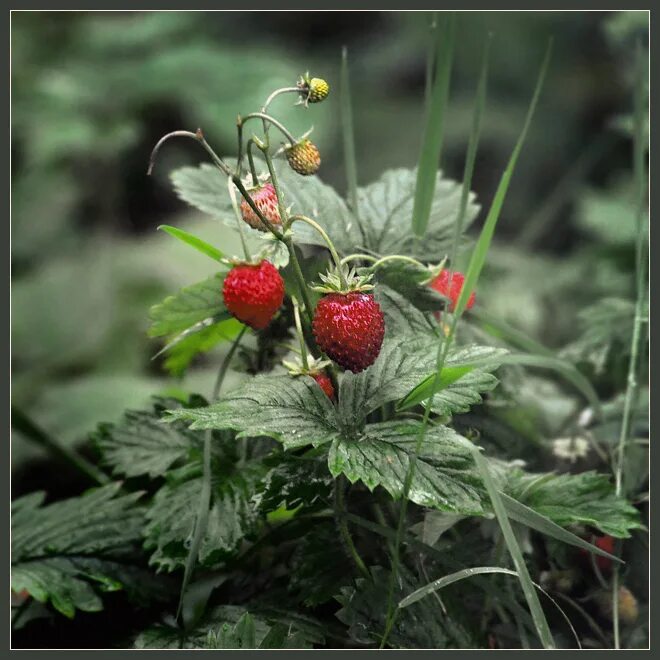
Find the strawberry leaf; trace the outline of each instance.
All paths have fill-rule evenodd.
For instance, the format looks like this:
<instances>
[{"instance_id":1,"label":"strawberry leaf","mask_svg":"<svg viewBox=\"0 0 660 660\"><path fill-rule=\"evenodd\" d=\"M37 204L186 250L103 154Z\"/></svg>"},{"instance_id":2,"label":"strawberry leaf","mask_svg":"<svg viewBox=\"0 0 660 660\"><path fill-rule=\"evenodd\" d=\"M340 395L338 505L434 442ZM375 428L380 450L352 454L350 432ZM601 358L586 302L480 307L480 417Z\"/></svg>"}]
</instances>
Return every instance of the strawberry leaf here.
<instances>
[{"instance_id":1,"label":"strawberry leaf","mask_svg":"<svg viewBox=\"0 0 660 660\"><path fill-rule=\"evenodd\" d=\"M449 427L436 426L427 430L420 448L408 497L417 504L449 512L477 516L483 512L481 501L481 482L474 468L468 442ZM354 438L340 438L333 441L328 457L328 466L334 478L343 473L352 484L361 480L372 492L376 486L381 486L396 500L401 498L408 469L415 451L421 425L418 421L407 420L366 425L362 434Z\"/></svg>"},{"instance_id":2,"label":"strawberry leaf","mask_svg":"<svg viewBox=\"0 0 660 660\"><path fill-rule=\"evenodd\" d=\"M141 566L142 562L138 553L144 519L143 509L135 505L140 493L117 497L119 483L91 490L81 496L43 506L44 493L34 493L12 502L12 552L11 587L17 593L25 590L36 600L42 603L50 602L55 609L71 619L77 610L92 612L101 610L103 605L99 592L125 590L130 597L142 603L152 597L162 597L166 591L164 582L156 578Z\"/></svg>"},{"instance_id":3,"label":"strawberry leaf","mask_svg":"<svg viewBox=\"0 0 660 660\"><path fill-rule=\"evenodd\" d=\"M251 462L238 469L229 468L218 461L214 461L211 489L211 502L206 532L202 539L199 551L199 565L210 567L235 553L244 539L253 535L261 518L251 500L265 472L265 468L256 462ZM200 461L188 465L179 472L171 472L166 483L156 494L147 512L147 524L144 530L146 548L153 551L149 562L168 572L184 566L189 552L189 543L193 535L197 511L202 489L202 467Z\"/></svg>"},{"instance_id":4,"label":"strawberry leaf","mask_svg":"<svg viewBox=\"0 0 660 660\"><path fill-rule=\"evenodd\" d=\"M174 295L168 297L161 303L153 306L150 310L149 314L152 324L149 330L149 336L156 337L184 332L196 324L211 318L216 322L231 318L224 305L222 293L222 283L227 272L223 271L201 282L184 288Z\"/></svg>"},{"instance_id":5,"label":"strawberry leaf","mask_svg":"<svg viewBox=\"0 0 660 660\"><path fill-rule=\"evenodd\" d=\"M191 429L233 429L239 432L238 437L268 436L282 442L286 449L326 443L339 436L339 425L334 408L327 396L311 377L269 376L259 375L215 404L204 408L173 410L168 411L169 420L182 420L192 422Z\"/></svg>"}]
</instances>

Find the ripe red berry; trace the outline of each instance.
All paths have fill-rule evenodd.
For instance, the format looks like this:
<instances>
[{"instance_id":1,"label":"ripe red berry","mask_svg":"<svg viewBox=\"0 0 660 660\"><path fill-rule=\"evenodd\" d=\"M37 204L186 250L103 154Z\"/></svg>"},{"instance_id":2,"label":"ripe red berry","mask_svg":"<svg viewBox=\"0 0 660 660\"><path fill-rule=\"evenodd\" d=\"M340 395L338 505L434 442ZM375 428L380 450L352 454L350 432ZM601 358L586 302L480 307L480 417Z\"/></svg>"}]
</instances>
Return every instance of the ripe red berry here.
<instances>
[{"instance_id":1,"label":"ripe red berry","mask_svg":"<svg viewBox=\"0 0 660 660\"><path fill-rule=\"evenodd\" d=\"M442 295L450 299L451 303L449 309L450 313L454 311L464 283L465 277L461 272L454 272L444 269L431 283L431 287L437 291ZM468 299L465 309L468 310L475 304L475 294L473 291Z\"/></svg>"},{"instance_id":2,"label":"ripe red berry","mask_svg":"<svg viewBox=\"0 0 660 660\"><path fill-rule=\"evenodd\" d=\"M379 355L385 331L384 317L380 307L372 294L353 291L348 293L331 293L323 297L317 305L313 321L313 330L316 341L320 349L339 365L355 373L361 372L373 363Z\"/></svg>"},{"instance_id":3,"label":"ripe red berry","mask_svg":"<svg viewBox=\"0 0 660 660\"><path fill-rule=\"evenodd\" d=\"M332 400L334 399L335 392L333 384L331 380L328 375L324 372L319 372L311 374L311 375L328 397Z\"/></svg>"},{"instance_id":4,"label":"ripe red berry","mask_svg":"<svg viewBox=\"0 0 660 660\"><path fill-rule=\"evenodd\" d=\"M226 308L235 318L256 330L264 329L269 323L282 304L284 296L284 282L278 271L270 262L263 260L258 265L242 264L233 267L225 278L223 288L223 297Z\"/></svg>"},{"instance_id":5,"label":"ripe red berry","mask_svg":"<svg viewBox=\"0 0 660 660\"><path fill-rule=\"evenodd\" d=\"M600 549L610 554L614 554L614 538L608 535L604 535L596 538L593 542L594 545ZM596 561L599 569L604 572L610 570L612 565L612 559L598 555L596 557ZM579 550L583 555L587 556L590 554L588 550L584 549Z\"/></svg>"},{"instance_id":6,"label":"ripe red berry","mask_svg":"<svg viewBox=\"0 0 660 660\"><path fill-rule=\"evenodd\" d=\"M271 224L275 226L282 224L281 216L279 211L277 195L275 189L271 183L266 183L247 190L255 205ZM266 227L259 217L245 199L242 197L240 205L241 214L244 221L252 227L261 231L267 231Z\"/></svg>"}]
</instances>

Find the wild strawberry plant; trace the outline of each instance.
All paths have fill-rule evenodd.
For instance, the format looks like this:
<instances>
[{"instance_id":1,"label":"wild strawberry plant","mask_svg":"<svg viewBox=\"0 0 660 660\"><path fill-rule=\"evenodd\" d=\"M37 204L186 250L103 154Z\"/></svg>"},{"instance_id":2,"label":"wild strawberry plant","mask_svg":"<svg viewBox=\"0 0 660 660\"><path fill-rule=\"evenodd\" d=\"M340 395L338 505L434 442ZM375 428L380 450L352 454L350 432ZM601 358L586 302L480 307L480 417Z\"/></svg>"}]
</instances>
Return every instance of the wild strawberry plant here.
<instances>
[{"instance_id":1,"label":"wild strawberry plant","mask_svg":"<svg viewBox=\"0 0 660 660\"><path fill-rule=\"evenodd\" d=\"M365 188L355 182L346 61L341 82L350 202L321 181L322 157L308 135L294 137L272 112L276 99L295 98L304 111L322 112L331 88L325 80L305 74L293 86L273 91L259 110L237 118L238 153L220 157L199 130L168 133L155 147L150 168L167 140L182 137L195 140L208 152L210 163L173 172L174 189L183 200L239 233L244 253L236 257L178 228L164 229L217 263L217 274L172 295L151 309L151 336L162 340L167 363L180 374L198 354L227 345L213 392L156 400L150 409L127 411L121 423L101 425L93 438L101 460L88 473L100 486L68 501L44 504L41 493L22 497L13 504L12 571L16 628L54 612L67 617L102 610L107 592L124 591L129 606L148 613L149 622L117 644L148 648L452 648L580 645L585 627L604 627L567 595L577 575L561 566L581 566L602 583L599 616L627 624L634 620L635 597L618 582L619 551L615 542L643 526L638 511L605 473L543 473L494 441L491 433L519 403L515 374L528 367L551 369L588 404L589 415L608 419L589 381L566 359L508 348L497 328L479 322L478 279L540 92L546 60L523 128L464 273L457 269L457 254L480 208L470 187L486 90L485 56L462 185L437 171L451 67L452 21L441 29L419 168L390 170ZM243 384L233 389L223 387L228 368L246 372Z\"/></svg>"}]
</instances>

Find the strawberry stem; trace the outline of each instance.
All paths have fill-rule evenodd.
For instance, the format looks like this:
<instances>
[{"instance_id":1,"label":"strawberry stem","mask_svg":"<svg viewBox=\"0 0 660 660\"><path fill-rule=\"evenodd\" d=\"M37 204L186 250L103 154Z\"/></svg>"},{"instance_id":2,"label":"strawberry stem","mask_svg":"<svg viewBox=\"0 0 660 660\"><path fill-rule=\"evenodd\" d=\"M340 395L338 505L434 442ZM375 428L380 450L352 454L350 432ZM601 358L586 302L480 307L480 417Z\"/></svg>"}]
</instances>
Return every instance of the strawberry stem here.
<instances>
[{"instance_id":1,"label":"strawberry stem","mask_svg":"<svg viewBox=\"0 0 660 660\"><path fill-rule=\"evenodd\" d=\"M252 148L255 144L254 139L250 138L247 143L247 154L249 166L253 184L256 187L259 183L253 156Z\"/></svg>"},{"instance_id":2,"label":"strawberry stem","mask_svg":"<svg viewBox=\"0 0 660 660\"><path fill-rule=\"evenodd\" d=\"M343 289L347 289L348 287L343 271L342 262L337 252L335 247L330 238L323 228L313 220L303 215L295 215L290 217L290 226L296 221L302 221L313 227L323 238L327 245L337 268L339 279Z\"/></svg>"},{"instance_id":3,"label":"strawberry stem","mask_svg":"<svg viewBox=\"0 0 660 660\"><path fill-rule=\"evenodd\" d=\"M251 208L259 218L266 228L270 230L275 235L277 239L281 241L284 239L283 234L276 229L264 215L256 205L243 184L240 178L233 174L231 177L234 184Z\"/></svg>"},{"instance_id":4,"label":"strawberry stem","mask_svg":"<svg viewBox=\"0 0 660 660\"><path fill-rule=\"evenodd\" d=\"M302 364L306 372L309 370L309 365L307 352L301 322L298 300L292 295L291 298L293 305L296 330L300 345L300 349Z\"/></svg>"},{"instance_id":5,"label":"strawberry stem","mask_svg":"<svg viewBox=\"0 0 660 660\"><path fill-rule=\"evenodd\" d=\"M251 119L259 118L263 120L264 122L268 122L273 125L280 130L280 131L287 139L293 146L297 141L282 123L266 113L262 112L254 112L256 113L251 113L245 116L243 120L245 122Z\"/></svg>"},{"instance_id":6,"label":"strawberry stem","mask_svg":"<svg viewBox=\"0 0 660 660\"><path fill-rule=\"evenodd\" d=\"M268 110L268 107L273 100L280 94L295 92L296 93L300 93L301 91L299 87L285 87L276 90L270 94L263 106L261 112L265 114Z\"/></svg>"},{"instance_id":7,"label":"strawberry stem","mask_svg":"<svg viewBox=\"0 0 660 660\"><path fill-rule=\"evenodd\" d=\"M235 191L231 177L228 177L227 183L228 185L228 189L232 205L237 222L239 235L245 257L248 262L251 262L252 257L245 238L243 227L243 221L237 200L236 199Z\"/></svg>"}]
</instances>

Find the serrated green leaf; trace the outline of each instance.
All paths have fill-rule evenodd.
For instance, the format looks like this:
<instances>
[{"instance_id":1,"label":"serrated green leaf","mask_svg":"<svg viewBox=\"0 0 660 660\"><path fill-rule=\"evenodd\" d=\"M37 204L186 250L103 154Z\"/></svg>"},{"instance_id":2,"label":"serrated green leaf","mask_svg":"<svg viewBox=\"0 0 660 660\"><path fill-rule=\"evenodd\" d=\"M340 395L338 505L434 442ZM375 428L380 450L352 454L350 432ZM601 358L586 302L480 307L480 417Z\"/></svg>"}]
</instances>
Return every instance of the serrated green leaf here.
<instances>
[{"instance_id":1,"label":"serrated green leaf","mask_svg":"<svg viewBox=\"0 0 660 660\"><path fill-rule=\"evenodd\" d=\"M191 429L233 429L239 432L238 437L267 436L282 442L287 449L304 446L309 444L316 445L326 443L338 436L339 432L334 408L327 396L311 377L269 376L259 375L240 388L228 394L215 404L205 408L168 411L170 418L192 422Z\"/></svg>"},{"instance_id":2,"label":"serrated green leaf","mask_svg":"<svg viewBox=\"0 0 660 660\"><path fill-rule=\"evenodd\" d=\"M200 354L208 352L221 342L234 340L244 326L237 319L232 318L222 321L214 322L210 325L204 322L195 325L200 326L198 330L192 331L194 327L185 332L185 336L179 335L179 339L170 341L159 353L168 352L164 365L168 372L174 376L181 376L190 365L193 359Z\"/></svg>"},{"instance_id":3,"label":"serrated green leaf","mask_svg":"<svg viewBox=\"0 0 660 660\"><path fill-rule=\"evenodd\" d=\"M166 225L161 225L157 228L162 230L205 255L221 263L224 255L219 250L202 239L188 232L172 226Z\"/></svg>"},{"instance_id":4,"label":"serrated green leaf","mask_svg":"<svg viewBox=\"0 0 660 660\"><path fill-rule=\"evenodd\" d=\"M309 457L293 457L287 454L283 454L278 465L270 470L266 475L261 486L261 490L254 498L255 505L262 513L274 512L282 506L291 511L302 506L308 509L326 506L331 499L333 481L323 460Z\"/></svg>"},{"instance_id":5,"label":"serrated green leaf","mask_svg":"<svg viewBox=\"0 0 660 660\"><path fill-rule=\"evenodd\" d=\"M172 400L163 400L148 411L126 411L121 421L117 424L102 424L92 438L103 455L104 462L113 467L113 474L133 477L145 474L153 478L161 476L176 462L188 456L192 449L201 450L202 437L182 424L164 424L161 419L164 406L173 406L176 402Z\"/></svg>"},{"instance_id":6,"label":"serrated green leaf","mask_svg":"<svg viewBox=\"0 0 660 660\"><path fill-rule=\"evenodd\" d=\"M355 586L342 588L342 594L336 598L342 607L336 614L337 618L347 626L349 637L360 644L379 644L381 640L386 618L387 610L389 573L379 565L370 568L371 580L360 578L356 580ZM420 649L437 649L454 648L470 644L468 632L455 630L459 625L453 616L441 616L436 604L427 600L414 603L411 607L401 611L396 625L392 630L388 638L388 646L395 648ZM398 600L411 591L418 582L416 577L403 565L400 569L400 577L394 596ZM457 640L457 631L460 636Z\"/></svg>"},{"instance_id":7,"label":"serrated green leaf","mask_svg":"<svg viewBox=\"0 0 660 660\"><path fill-rule=\"evenodd\" d=\"M386 285L380 284L374 290L374 295L383 312L385 320L386 337L397 336L408 334L426 334L434 332L437 327L437 323L433 323L425 314L414 306L403 296Z\"/></svg>"},{"instance_id":8,"label":"serrated green leaf","mask_svg":"<svg viewBox=\"0 0 660 660\"><path fill-rule=\"evenodd\" d=\"M446 299L429 286L430 270L418 264L401 260L384 261L384 263L376 267L374 277L375 282L386 285L401 295L419 310L428 311L443 309L446 303Z\"/></svg>"},{"instance_id":9,"label":"serrated green leaf","mask_svg":"<svg viewBox=\"0 0 660 660\"><path fill-rule=\"evenodd\" d=\"M505 493L562 527L578 524L589 525L606 534L621 538L630 537L630 530L640 528L641 524L638 510L621 497L616 496L612 485L608 476L591 471L578 474L530 474L518 469L509 472L503 489Z\"/></svg>"},{"instance_id":10,"label":"serrated green leaf","mask_svg":"<svg viewBox=\"0 0 660 660\"><path fill-rule=\"evenodd\" d=\"M379 254L402 254L437 263L448 254L452 244L455 220L461 202L461 185L455 181L444 178L439 170L436 178L427 232L422 242L409 232L413 209L417 169L401 169L387 170L376 182L358 189L360 218L368 234L369 243L366 247ZM468 228L479 212L479 206L474 203L475 196L471 193L465 214L464 229Z\"/></svg>"},{"instance_id":11,"label":"serrated green leaf","mask_svg":"<svg viewBox=\"0 0 660 660\"><path fill-rule=\"evenodd\" d=\"M196 324L211 318L216 322L230 318L230 314L225 309L222 293L223 280L226 272L221 272L199 283L186 287L150 309L149 315L152 322L149 332L149 336L156 337L178 333L185 331Z\"/></svg>"},{"instance_id":12,"label":"serrated green leaf","mask_svg":"<svg viewBox=\"0 0 660 660\"><path fill-rule=\"evenodd\" d=\"M238 469L224 465L217 461L213 467L213 475L211 483L211 502L206 529L199 548L199 565L210 567L230 556L237 550L244 538L252 536L258 525L260 517L252 499L266 470L260 463L251 462ZM146 513L147 521L144 531L146 549L152 550L150 562L169 572L185 565L188 554L188 546L193 536L195 521L203 484L201 463L188 465L182 477L173 476L156 494Z\"/></svg>"},{"instance_id":13,"label":"serrated green leaf","mask_svg":"<svg viewBox=\"0 0 660 660\"><path fill-rule=\"evenodd\" d=\"M477 515L482 514L480 480L475 472L467 441L449 427L435 426L427 431L419 453L409 495L410 500L420 505L454 513ZM395 421L367 425L363 433L354 439L342 438L333 441L328 457L328 464L331 474L336 477L343 473L352 484L359 480L373 491L376 486L381 486L396 500L402 496L406 476L417 442L421 424L416 421Z\"/></svg>"},{"instance_id":14,"label":"serrated green leaf","mask_svg":"<svg viewBox=\"0 0 660 660\"><path fill-rule=\"evenodd\" d=\"M140 581L149 582L148 572L140 566L137 551L144 519L142 509L135 504L140 493L117 497L119 484L111 485L88 491L84 495L41 507L42 494L32 494L13 503L12 534L12 589L17 592L25 590L39 602L50 604L67 617L73 617L76 610L97 611L103 607L99 592L124 589L131 595L144 597L150 585L140 588Z\"/></svg>"},{"instance_id":15,"label":"serrated green leaf","mask_svg":"<svg viewBox=\"0 0 660 660\"><path fill-rule=\"evenodd\" d=\"M339 417L356 426L367 414L385 403L406 397L416 387L432 379L436 364L434 339L426 335L384 342L380 355L373 365L359 374L345 373L341 383L339 394ZM481 402L481 393L493 389L499 381L488 372L496 368L498 359L506 354L507 350L474 345L451 349L444 365L452 378L445 388L434 397L433 410L439 414L446 415L469 410L470 406ZM463 371L463 367L472 363L487 362L486 366Z\"/></svg>"},{"instance_id":16,"label":"serrated green leaf","mask_svg":"<svg viewBox=\"0 0 660 660\"><path fill-rule=\"evenodd\" d=\"M285 206L291 206L291 214L303 214L319 222L331 236L340 252L350 250L352 246L360 244L360 235L356 223L342 198L329 186L325 184L316 176L301 177L291 170L288 164L277 161L274 163ZM215 167L203 163L200 167L184 167L172 173L171 178L177 195L183 200L202 211L222 220L229 228L234 229L236 222L228 192L226 182ZM314 229L303 223L296 223L294 227L294 235L296 242L325 246L324 240ZM262 159L254 158L258 171L266 171L265 163ZM256 238L260 232L246 225L245 233Z\"/></svg>"},{"instance_id":17,"label":"serrated green leaf","mask_svg":"<svg viewBox=\"0 0 660 660\"><path fill-rule=\"evenodd\" d=\"M542 515L511 497L504 493L500 493L501 499L509 517L513 520L529 527L558 540L589 551L617 562L622 562L619 558L612 555L591 544L553 522L547 517Z\"/></svg>"},{"instance_id":18,"label":"serrated green leaf","mask_svg":"<svg viewBox=\"0 0 660 660\"><path fill-rule=\"evenodd\" d=\"M212 649L283 648L312 648L312 642L322 643L323 637L318 635L317 627L312 631L309 626L301 625L296 618L288 618L262 613L257 609L248 611L243 607L231 605L221 605L210 609L193 629L183 632L177 626L165 624L157 624L139 634L134 641L134 647L139 649Z\"/></svg>"}]
</instances>

